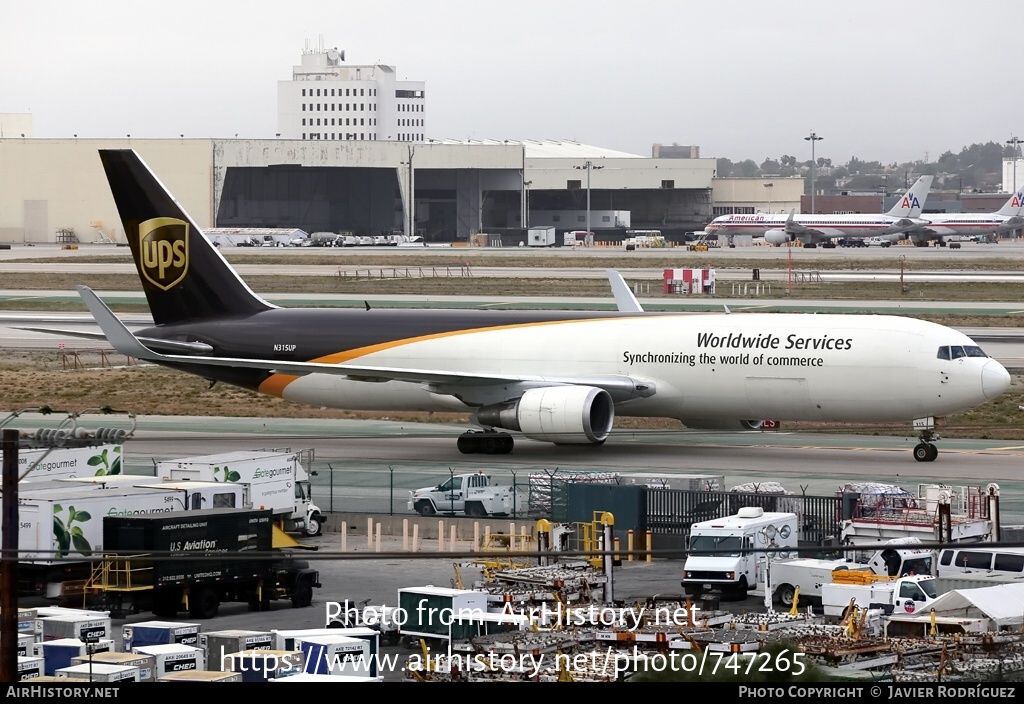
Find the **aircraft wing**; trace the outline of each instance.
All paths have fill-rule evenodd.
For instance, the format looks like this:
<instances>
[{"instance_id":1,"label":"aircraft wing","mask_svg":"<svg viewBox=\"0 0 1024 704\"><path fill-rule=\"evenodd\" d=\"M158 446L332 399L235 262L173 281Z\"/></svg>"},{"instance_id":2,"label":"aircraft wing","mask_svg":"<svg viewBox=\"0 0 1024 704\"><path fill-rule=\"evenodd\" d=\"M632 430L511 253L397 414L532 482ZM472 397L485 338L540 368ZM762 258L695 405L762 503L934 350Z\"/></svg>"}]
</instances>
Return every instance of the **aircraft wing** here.
<instances>
[{"instance_id":1,"label":"aircraft wing","mask_svg":"<svg viewBox=\"0 0 1024 704\"><path fill-rule=\"evenodd\" d=\"M915 231L913 232L921 231L931 226L931 222L918 219L908 218L902 218L890 224L886 229L886 234L891 234Z\"/></svg>"},{"instance_id":2,"label":"aircraft wing","mask_svg":"<svg viewBox=\"0 0 1024 704\"><path fill-rule=\"evenodd\" d=\"M605 389L617 400L651 396L656 392L653 382L624 375L589 376L551 376L483 373L338 364L200 356L195 355L161 354L149 348L124 325L90 288L83 286L75 286L108 340L118 352L134 358L180 365L209 366L260 369L276 374L302 376L314 373L333 374L355 381L377 382L396 381L424 384L437 388L440 393L448 393L451 388L487 385L527 384L532 386L547 385L584 385Z\"/></svg>"}]
</instances>

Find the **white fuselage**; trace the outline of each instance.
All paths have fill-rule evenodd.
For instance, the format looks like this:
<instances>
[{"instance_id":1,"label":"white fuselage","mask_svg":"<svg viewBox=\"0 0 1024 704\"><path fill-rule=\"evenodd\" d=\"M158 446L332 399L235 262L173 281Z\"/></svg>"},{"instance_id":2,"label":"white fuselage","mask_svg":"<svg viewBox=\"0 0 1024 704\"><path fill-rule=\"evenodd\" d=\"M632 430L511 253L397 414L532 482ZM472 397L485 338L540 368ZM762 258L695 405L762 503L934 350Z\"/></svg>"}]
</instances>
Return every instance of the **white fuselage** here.
<instances>
[{"instance_id":1,"label":"white fuselage","mask_svg":"<svg viewBox=\"0 0 1024 704\"><path fill-rule=\"evenodd\" d=\"M622 375L652 383L655 394L616 403L615 412L620 415L678 418L811 420L857 422L893 422L956 413L984 402L1009 388L1010 376L996 360L982 356L939 359L940 346L969 346L981 353L967 335L940 325L903 317L780 314L642 315L632 317L525 324L424 338L352 358L349 363L384 367L548 377ZM419 384L397 381L374 383L346 380L335 375L312 374L290 380L280 392L284 398L302 403L357 410L470 411L446 389L436 394Z\"/></svg>"},{"instance_id":2,"label":"white fuselage","mask_svg":"<svg viewBox=\"0 0 1024 704\"><path fill-rule=\"evenodd\" d=\"M840 215L798 214L793 216L792 222L809 229L822 231L833 237L861 237L880 236L899 231L897 218L881 215L860 215L854 214ZM789 216L784 214L768 214L718 216L706 227L706 231L721 235L750 235L754 237L760 237L770 230L785 230Z\"/></svg>"},{"instance_id":3,"label":"white fuselage","mask_svg":"<svg viewBox=\"0 0 1024 704\"><path fill-rule=\"evenodd\" d=\"M929 214L927 218L930 224L926 226L926 231L939 237L983 235L1021 228L1020 219L992 214L978 214ZM913 230L908 233L913 237Z\"/></svg>"}]
</instances>

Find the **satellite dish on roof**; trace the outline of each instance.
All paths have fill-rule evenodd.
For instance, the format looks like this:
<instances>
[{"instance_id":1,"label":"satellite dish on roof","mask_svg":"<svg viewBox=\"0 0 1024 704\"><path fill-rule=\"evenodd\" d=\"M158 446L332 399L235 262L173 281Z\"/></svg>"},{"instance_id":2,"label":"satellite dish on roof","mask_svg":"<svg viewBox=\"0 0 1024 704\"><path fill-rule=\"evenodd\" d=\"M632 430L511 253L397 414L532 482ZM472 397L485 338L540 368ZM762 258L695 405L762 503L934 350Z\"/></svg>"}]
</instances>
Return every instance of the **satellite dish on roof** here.
<instances>
[{"instance_id":1,"label":"satellite dish on roof","mask_svg":"<svg viewBox=\"0 0 1024 704\"><path fill-rule=\"evenodd\" d=\"M330 61L335 62L339 60L340 54L336 48L328 51L327 53L327 57Z\"/></svg>"}]
</instances>

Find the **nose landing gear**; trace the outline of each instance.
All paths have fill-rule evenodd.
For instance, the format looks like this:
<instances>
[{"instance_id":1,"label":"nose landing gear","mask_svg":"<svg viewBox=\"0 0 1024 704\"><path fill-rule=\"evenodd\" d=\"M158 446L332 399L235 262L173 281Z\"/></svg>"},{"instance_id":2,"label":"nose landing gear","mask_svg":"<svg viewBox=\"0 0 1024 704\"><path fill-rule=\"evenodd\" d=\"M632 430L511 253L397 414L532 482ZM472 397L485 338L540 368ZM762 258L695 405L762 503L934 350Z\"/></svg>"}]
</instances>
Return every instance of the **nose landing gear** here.
<instances>
[{"instance_id":1,"label":"nose landing gear","mask_svg":"<svg viewBox=\"0 0 1024 704\"><path fill-rule=\"evenodd\" d=\"M915 447L913 451L914 459L920 462L932 462L938 457L938 449L933 442L939 439L939 435L932 430L921 430L919 437L921 441Z\"/></svg>"}]
</instances>

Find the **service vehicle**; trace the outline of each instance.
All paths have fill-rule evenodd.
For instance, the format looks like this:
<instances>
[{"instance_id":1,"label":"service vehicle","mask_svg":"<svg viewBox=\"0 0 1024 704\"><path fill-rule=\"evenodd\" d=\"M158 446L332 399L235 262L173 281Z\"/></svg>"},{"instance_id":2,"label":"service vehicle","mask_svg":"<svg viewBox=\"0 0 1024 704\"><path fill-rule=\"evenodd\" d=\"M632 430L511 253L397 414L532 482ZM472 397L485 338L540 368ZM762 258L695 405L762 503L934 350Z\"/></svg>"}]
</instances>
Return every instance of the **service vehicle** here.
<instances>
[{"instance_id":1,"label":"service vehicle","mask_svg":"<svg viewBox=\"0 0 1024 704\"><path fill-rule=\"evenodd\" d=\"M241 451L163 461L156 464L156 475L166 479L234 483L247 486L249 490L248 504L255 508L267 508L274 512L275 520L283 522L285 531L300 531L310 536L318 535L322 532L323 514L319 507L312 502L312 491L310 475L302 464L300 452L267 450L263 451Z\"/></svg>"},{"instance_id":2,"label":"service vehicle","mask_svg":"<svg viewBox=\"0 0 1024 704\"><path fill-rule=\"evenodd\" d=\"M855 572L836 573L836 578L851 581L826 583L822 587L822 606L825 617L841 617L852 603L861 609L879 608L888 613L903 614L911 614L918 613L937 597L935 578L929 575L908 576L896 579L874 575L859 574Z\"/></svg>"},{"instance_id":3,"label":"service vehicle","mask_svg":"<svg viewBox=\"0 0 1024 704\"><path fill-rule=\"evenodd\" d=\"M147 485L102 489L100 485L90 486L68 483L56 488L50 485L37 491L32 490L33 484L27 483L19 487L18 508L20 561L18 572L19 589L22 595L44 596L51 599L60 599L64 591L62 585L66 582L87 578L91 569L91 561L105 550L103 521L106 517L189 512L194 506L227 504L233 501L242 502L244 487L206 484L176 488Z\"/></svg>"},{"instance_id":4,"label":"service vehicle","mask_svg":"<svg viewBox=\"0 0 1024 704\"><path fill-rule=\"evenodd\" d=\"M104 546L109 553L95 570L87 594L95 597L114 613L124 613L129 604L132 611L151 610L158 618L173 619L179 612L187 611L194 619L210 619L218 614L222 602L247 602L252 609L267 610L272 600L290 600L295 608L310 606L314 588L321 587L318 571L310 567L307 561L294 559L290 551L278 547L283 534L275 523L272 511L249 509L209 509L184 513L107 517L103 522ZM152 554L166 555L171 559L153 560ZM265 555L276 551L281 556L269 559ZM238 556L252 552L251 560ZM129 586L124 575L133 575ZM285 545L294 543L285 535Z\"/></svg>"},{"instance_id":5,"label":"service vehicle","mask_svg":"<svg viewBox=\"0 0 1024 704\"><path fill-rule=\"evenodd\" d=\"M461 515L472 517L480 517L493 516L502 517L520 513L523 507L518 493L513 486L493 484L491 477L480 472L454 475L444 482L434 487L425 487L411 492L407 507L423 516L430 516L438 514Z\"/></svg>"},{"instance_id":6,"label":"service vehicle","mask_svg":"<svg viewBox=\"0 0 1024 704\"><path fill-rule=\"evenodd\" d=\"M706 589L716 589L733 598L744 599L749 592L764 593L768 560L790 557L786 550L774 550L770 553L758 548L792 548L794 555L798 545L798 535L796 515L792 513L766 512L760 507L743 507L736 515L695 523L691 526L687 557L684 564L681 585L692 598L699 598Z\"/></svg>"},{"instance_id":7,"label":"service vehicle","mask_svg":"<svg viewBox=\"0 0 1024 704\"><path fill-rule=\"evenodd\" d=\"M901 548L896 546L906 544L902 541L893 541L892 547L880 548L862 560L846 559L827 560L798 558L773 560L770 565L769 578L774 601L789 608L798 587L800 601L820 603L822 584L834 581L833 577L837 572L845 570L864 572L869 574L892 577L911 575L931 575L933 571L933 555L930 551L919 548Z\"/></svg>"}]
</instances>

